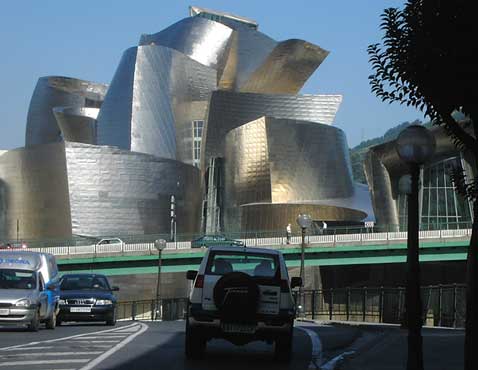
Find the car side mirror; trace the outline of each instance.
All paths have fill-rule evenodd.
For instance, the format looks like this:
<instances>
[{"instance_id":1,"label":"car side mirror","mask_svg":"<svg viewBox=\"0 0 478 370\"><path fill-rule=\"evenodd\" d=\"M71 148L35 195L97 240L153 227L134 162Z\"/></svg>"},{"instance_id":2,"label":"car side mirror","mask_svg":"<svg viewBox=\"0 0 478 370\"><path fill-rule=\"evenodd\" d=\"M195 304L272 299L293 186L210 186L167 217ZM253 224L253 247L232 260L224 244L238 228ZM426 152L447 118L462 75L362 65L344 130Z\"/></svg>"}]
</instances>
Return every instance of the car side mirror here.
<instances>
[{"instance_id":1,"label":"car side mirror","mask_svg":"<svg viewBox=\"0 0 478 370\"><path fill-rule=\"evenodd\" d=\"M111 289L111 291L118 291L121 289L119 287L115 286L114 285Z\"/></svg>"},{"instance_id":2,"label":"car side mirror","mask_svg":"<svg viewBox=\"0 0 478 370\"><path fill-rule=\"evenodd\" d=\"M188 270L186 274L187 281L188 280L194 280L196 277L198 272L194 270Z\"/></svg>"},{"instance_id":3,"label":"car side mirror","mask_svg":"<svg viewBox=\"0 0 478 370\"><path fill-rule=\"evenodd\" d=\"M57 286L53 284L52 284L48 286L47 289L47 290L51 291L55 291L57 288Z\"/></svg>"},{"instance_id":4,"label":"car side mirror","mask_svg":"<svg viewBox=\"0 0 478 370\"><path fill-rule=\"evenodd\" d=\"M302 286L302 278L300 277L292 277L291 280L291 286L292 290L293 288Z\"/></svg>"}]
</instances>

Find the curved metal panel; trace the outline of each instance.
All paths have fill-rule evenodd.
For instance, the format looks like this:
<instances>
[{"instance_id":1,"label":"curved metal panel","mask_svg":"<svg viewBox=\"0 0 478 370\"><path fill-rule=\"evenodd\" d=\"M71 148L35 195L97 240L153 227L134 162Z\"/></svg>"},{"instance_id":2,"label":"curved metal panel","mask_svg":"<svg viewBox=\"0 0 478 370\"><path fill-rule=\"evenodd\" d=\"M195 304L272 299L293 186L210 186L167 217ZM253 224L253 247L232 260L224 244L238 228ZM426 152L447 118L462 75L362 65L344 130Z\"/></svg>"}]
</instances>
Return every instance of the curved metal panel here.
<instances>
[{"instance_id":1,"label":"curved metal panel","mask_svg":"<svg viewBox=\"0 0 478 370\"><path fill-rule=\"evenodd\" d=\"M229 43L233 30L223 24L199 17L190 17L182 20L157 33L149 35L143 34L140 39L139 45L146 45L155 44L165 46L174 49L196 61L204 65L217 70L218 80L221 76L228 56L229 48Z\"/></svg>"},{"instance_id":2,"label":"curved metal panel","mask_svg":"<svg viewBox=\"0 0 478 370\"><path fill-rule=\"evenodd\" d=\"M90 82L72 78L56 76L41 77L38 81L31 100L27 118L26 137L25 135L26 147L35 145L61 141L60 131L52 110L55 107L63 106L78 107L78 108L92 106L99 107L106 93L107 85Z\"/></svg>"},{"instance_id":3,"label":"curved metal panel","mask_svg":"<svg viewBox=\"0 0 478 370\"><path fill-rule=\"evenodd\" d=\"M378 224L385 225L399 225L399 216L396 201L398 197L398 183L401 176L409 173L408 167L399 157L396 151L396 139L370 148L366 154L364 162L364 168L367 182L371 195L373 207ZM436 141L436 149L433 160L438 160L457 155L457 150L450 138L442 127L433 126L430 130ZM471 132L471 125L467 122L461 122L462 127L469 132Z\"/></svg>"},{"instance_id":4,"label":"curved metal panel","mask_svg":"<svg viewBox=\"0 0 478 370\"><path fill-rule=\"evenodd\" d=\"M352 180L352 175L347 143L343 130L326 125L301 121L264 117L239 127L227 133L225 141L225 224L228 229L240 223L240 205L257 203L318 205L352 209L357 206L361 208L353 210L366 217L370 209L370 200L364 199L364 192L357 192ZM356 221L356 216L352 220L340 219L344 221Z\"/></svg>"},{"instance_id":5,"label":"curved metal panel","mask_svg":"<svg viewBox=\"0 0 478 370\"><path fill-rule=\"evenodd\" d=\"M121 148L154 155L162 158L177 159L186 163L192 163L193 139L192 120L204 120L210 92L216 87L216 71L203 65L172 49L157 45L136 47L125 56L116 74L98 118L98 144L116 145ZM125 111L123 115L115 111L115 106L122 110L121 106L131 107L131 111Z\"/></svg>"},{"instance_id":6,"label":"curved metal panel","mask_svg":"<svg viewBox=\"0 0 478 370\"><path fill-rule=\"evenodd\" d=\"M241 86L250 78L251 74L259 68L267 59L269 55L277 45L276 41L266 35L251 28L244 24L231 20L224 19L220 21L234 30L231 40L229 54L224 70L218 85L219 89L226 90L239 91Z\"/></svg>"},{"instance_id":7,"label":"curved metal panel","mask_svg":"<svg viewBox=\"0 0 478 370\"><path fill-rule=\"evenodd\" d=\"M205 134L203 135L201 167L205 167L211 157L224 157L224 136L230 131L246 123L264 116L287 119L317 122L330 125L333 121L342 99L342 95L276 95L228 92L224 91L214 91L211 96L208 117L206 124Z\"/></svg>"},{"instance_id":8,"label":"curved metal panel","mask_svg":"<svg viewBox=\"0 0 478 370\"><path fill-rule=\"evenodd\" d=\"M170 195L176 196L177 214L177 233L193 233L198 231L199 227L201 198L200 175L197 168L172 160L157 158L153 156L110 147L66 142L66 156L68 172L68 181L71 203L72 230L74 234L86 235L116 235L154 233L168 233L170 229Z\"/></svg>"},{"instance_id":9,"label":"curved metal panel","mask_svg":"<svg viewBox=\"0 0 478 370\"><path fill-rule=\"evenodd\" d=\"M71 224L64 143L51 143L28 148L24 148L7 151L0 155L0 219L2 223L0 227L0 234L2 238L13 239L17 238L17 221L19 239L67 237L71 236Z\"/></svg>"},{"instance_id":10,"label":"curved metal panel","mask_svg":"<svg viewBox=\"0 0 478 370\"><path fill-rule=\"evenodd\" d=\"M302 40L292 39L281 42L275 47L261 66L254 71L244 83L240 86L239 91L244 92L279 94L294 94L298 93L306 81L319 66L327 56L329 52L311 43Z\"/></svg>"},{"instance_id":11,"label":"curved metal panel","mask_svg":"<svg viewBox=\"0 0 478 370\"><path fill-rule=\"evenodd\" d=\"M53 111L64 140L89 144L96 144L96 120L99 110L98 108L57 107L53 109Z\"/></svg>"},{"instance_id":12,"label":"curved metal panel","mask_svg":"<svg viewBox=\"0 0 478 370\"><path fill-rule=\"evenodd\" d=\"M275 203L271 204L249 204L240 206L240 211L241 217L239 223L235 225L233 230L237 230L239 224L242 230L253 231L283 231L289 222L293 229L299 231L296 221L297 215L301 213L309 214L314 221L341 221L345 220L353 222L360 222L366 217L365 213L358 210L351 209L334 206L311 204L280 204Z\"/></svg>"},{"instance_id":13,"label":"curved metal panel","mask_svg":"<svg viewBox=\"0 0 478 370\"><path fill-rule=\"evenodd\" d=\"M133 98L133 88L137 51L138 47L133 47L126 50L122 56L100 110L97 120L98 124L97 129L97 143L100 145L112 145L128 150L131 146L131 126Z\"/></svg>"},{"instance_id":14,"label":"curved metal panel","mask_svg":"<svg viewBox=\"0 0 478 370\"><path fill-rule=\"evenodd\" d=\"M256 30L259 26L257 22L251 19L229 13L217 11L199 7L193 6L189 6L189 14L191 17L198 16L203 16L212 15L216 19L222 19L224 18L232 20L243 23Z\"/></svg>"}]
</instances>

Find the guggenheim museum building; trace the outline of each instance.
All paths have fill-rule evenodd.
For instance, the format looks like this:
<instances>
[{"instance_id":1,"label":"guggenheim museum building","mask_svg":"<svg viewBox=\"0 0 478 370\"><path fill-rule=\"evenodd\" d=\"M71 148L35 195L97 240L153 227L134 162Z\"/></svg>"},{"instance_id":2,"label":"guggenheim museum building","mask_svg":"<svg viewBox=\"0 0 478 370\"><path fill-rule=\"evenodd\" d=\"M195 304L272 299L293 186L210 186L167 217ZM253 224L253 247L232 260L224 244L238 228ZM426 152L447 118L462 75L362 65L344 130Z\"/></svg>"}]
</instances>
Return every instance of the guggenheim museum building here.
<instances>
[{"instance_id":1,"label":"guggenheim museum building","mask_svg":"<svg viewBox=\"0 0 478 370\"><path fill-rule=\"evenodd\" d=\"M178 233L208 233L269 230L283 230L289 222L295 228L297 213L309 213L314 221L341 224L359 223L374 216L368 188L353 181L346 137L343 131L332 125L342 100L341 94L299 95L301 88L328 55L328 51L306 41L295 39L277 41L259 31L257 22L242 17L190 6L189 16L155 34L142 34L137 45L125 50L109 85L67 77L49 76L39 78L28 109L24 148L0 151L0 239L66 238L75 235L120 235L169 233L173 220Z\"/></svg>"}]
</instances>

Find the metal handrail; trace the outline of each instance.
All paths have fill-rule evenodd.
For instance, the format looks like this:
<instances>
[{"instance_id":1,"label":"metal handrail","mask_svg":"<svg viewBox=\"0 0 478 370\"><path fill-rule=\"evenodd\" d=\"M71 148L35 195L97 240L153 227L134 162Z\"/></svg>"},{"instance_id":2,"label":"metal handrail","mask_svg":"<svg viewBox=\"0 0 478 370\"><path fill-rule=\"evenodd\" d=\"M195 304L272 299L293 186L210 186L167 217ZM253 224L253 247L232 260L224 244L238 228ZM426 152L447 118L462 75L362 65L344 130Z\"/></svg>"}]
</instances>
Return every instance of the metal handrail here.
<instances>
[{"instance_id":1,"label":"metal handrail","mask_svg":"<svg viewBox=\"0 0 478 370\"><path fill-rule=\"evenodd\" d=\"M405 316L405 287L386 287L380 286L378 287L352 287L311 290L304 291L302 299L298 300L298 292L294 292L296 302L302 302L303 309L299 316L315 320L330 320L351 321L404 324ZM449 284L445 285L433 285L420 287L423 306L422 316L424 325L460 328L464 327L465 317L465 284ZM124 320L179 320L185 318L188 298L170 298L160 300L160 314L156 316L155 311L156 304L155 300L143 300L119 302L117 306L117 318Z\"/></svg>"},{"instance_id":2,"label":"metal handrail","mask_svg":"<svg viewBox=\"0 0 478 370\"><path fill-rule=\"evenodd\" d=\"M30 249L51 253L58 256L93 255L129 254L133 253L150 254L157 253L153 243L157 239L163 239L168 240L170 236L162 234L117 236L113 238L119 238L121 242L103 245L99 245L89 239L45 240L23 241ZM380 228L368 228L352 229L348 227L338 227L325 229L320 233L306 235L306 241L308 245L325 246L335 246L339 244L359 244L388 243L407 239L407 231L389 231L395 229L390 227L388 232ZM238 233L229 233L225 235L230 239L239 240L248 246L278 248L299 246L302 238L298 235L292 235L288 244L286 234L282 232L268 232ZM471 234L471 228L458 228L458 226L470 226L468 222L461 224L456 224L457 228L440 230L420 230L420 240L432 239L447 240L451 238L468 238ZM190 249L192 247L191 242L198 236L194 234L181 234L176 241L167 241L166 250ZM100 239L106 239L114 237L105 236ZM357 232L351 234L352 230Z\"/></svg>"}]
</instances>

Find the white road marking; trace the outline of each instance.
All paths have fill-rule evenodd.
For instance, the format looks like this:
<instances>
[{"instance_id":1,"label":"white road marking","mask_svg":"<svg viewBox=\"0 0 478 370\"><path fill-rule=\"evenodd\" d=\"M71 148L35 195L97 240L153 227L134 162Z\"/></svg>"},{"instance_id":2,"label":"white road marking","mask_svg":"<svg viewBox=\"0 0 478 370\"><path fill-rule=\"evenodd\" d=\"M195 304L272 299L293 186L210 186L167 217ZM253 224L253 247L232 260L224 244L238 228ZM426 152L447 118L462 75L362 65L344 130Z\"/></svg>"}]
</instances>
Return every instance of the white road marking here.
<instances>
[{"instance_id":1,"label":"white road marking","mask_svg":"<svg viewBox=\"0 0 478 370\"><path fill-rule=\"evenodd\" d=\"M75 342L73 343L80 343L84 344L89 343L97 344L106 343L116 343L120 342L117 340L113 341L109 340L102 341L84 340L82 338L80 339L75 339Z\"/></svg>"},{"instance_id":2,"label":"white road marking","mask_svg":"<svg viewBox=\"0 0 478 370\"><path fill-rule=\"evenodd\" d=\"M355 353L355 351L347 351L335 357L329 361L325 364L320 367L320 370L334 370L338 363L348 356L349 356Z\"/></svg>"},{"instance_id":3,"label":"white road marking","mask_svg":"<svg viewBox=\"0 0 478 370\"><path fill-rule=\"evenodd\" d=\"M143 333L148 329L148 326L142 323L140 323L141 329L124 340L89 363L80 369L81 370L90 370L110 356L121 349L122 348L127 344Z\"/></svg>"},{"instance_id":4,"label":"white road marking","mask_svg":"<svg viewBox=\"0 0 478 370\"><path fill-rule=\"evenodd\" d=\"M311 361L308 368L311 369L322 369L321 365L322 359L322 344L319 336L315 331L302 326L297 326L295 327L305 332L309 337L311 341L312 346Z\"/></svg>"},{"instance_id":5,"label":"white road marking","mask_svg":"<svg viewBox=\"0 0 478 370\"><path fill-rule=\"evenodd\" d=\"M28 347L14 348L6 349L2 350L6 352L9 351L22 351L36 349L49 349L56 348L53 346L38 346L34 347Z\"/></svg>"},{"instance_id":6,"label":"white road marking","mask_svg":"<svg viewBox=\"0 0 478 370\"><path fill-rule=\"evenodd\" d=\"M125 346L135 338L147 330L148 326L142 323L134 323L124 327L100 331L96 332L80 334L66 337L34 342L2 348L0 348L0 368L4 368L12 366L25 368L32 366L36 368L42 368L44 364L50 369L55 365L67 364L71 365L76 364L83 366L82 370L90 370ZM66 342L53 346L43 346L48 343ZM129 331L117 335L118 329L124 330L125 328ZM37 352L35 351L50 349L50 352ZM21 361L26 355L29 360ZM62 348L66 350L65 352L59 352ZM72 352L76 349L80 350L77 352ZM93 351L87 351L90 347ZM89 356L86 358L80 358L83 356ZM74 369L63 369L66 370L76 370ZM49 356L54 357L49 360Z\"/></svg>"},{"instance_id":7,"label":"white road marking","mask_svg":"<svg viewBox=\"0 0 478 370\"><path fill-rule=\"evenodd\" d=\"M67 340L84 336L89 336L98 334L103 333L110 333L119 329L107 329L109 330L104 330L96 332L80 334L67 337L64 337L60 338L37 342L32 342L24 344L12 346L8 347L0 348L0 351L11 350L11 349L29 347L39 344L46 343L51 343L59 341L63 341ZM142 324L139 323L134 323L127 326L120 328L122 329L136 327L136 328L140 325Z\"/></svg>"},{"instance_id":8,"label":"white road marking","mask_svg":"<svg viewBox=\"0 0 478 370\"><path fill-rule=\"evenodd\" d=\"M103 336L94 336L82 337L80 338L87 339L121 339L125 337L127 335L107 335Z\"/></svg>"},{"instance_id":9,"label":"white road marking","mask_svg":"<svg viewBox=\"0 0 478 370\"><path fill-rule=\"evenodd\" d=\"M28 357L54 356L71 355L80 355L78 356L85 355L100 354L103 352L101 351L89 351L87 352L40 352L36 353L28 352ZM24 353L16 353L12 354L0 355L0 359L5 359L17 357L23 357L27 355ZM32 348L36 350L38 348Z\"/></svg>"},{"instance_id":10,"label":"white road marking","mask_svg":"<svg viewBox=\"0 0 478 370\"><path fill-rule=\"evenodd\" d=\"M84 363L89 361L89 359L63 359L61 360L50 360L28 361L24 361L6 362L2 362L0 363L0 367L13 366L34 365L52 364L73 363Z\"/></svg>"}]
</instances>

